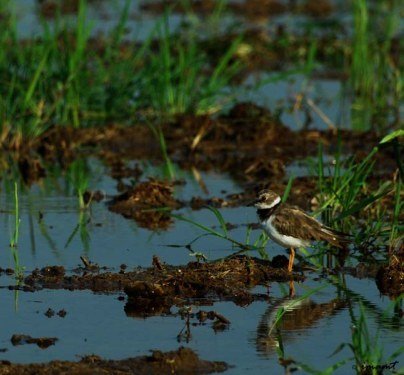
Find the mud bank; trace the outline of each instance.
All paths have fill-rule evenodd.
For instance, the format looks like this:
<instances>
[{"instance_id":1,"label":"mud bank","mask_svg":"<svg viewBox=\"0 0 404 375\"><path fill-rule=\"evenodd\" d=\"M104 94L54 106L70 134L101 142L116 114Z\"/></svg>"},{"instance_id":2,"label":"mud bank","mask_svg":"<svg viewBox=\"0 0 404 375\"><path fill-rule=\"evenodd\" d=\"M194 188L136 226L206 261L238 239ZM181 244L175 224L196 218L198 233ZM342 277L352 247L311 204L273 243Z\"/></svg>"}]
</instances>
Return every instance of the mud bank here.
<instances>
[{"instance_id":1,"label":"mud bank","mask_svg":"<svg viewBox=\"0 0 404 375\"><path fill-rule=\"evenodd\" d=\"M212 362L199 359L197 355L191 349L180 347L178 350L169 352L153 351L151 355L125 359L121 360L105 360L95 355L83 357L79 362L55 361L45 364L29 364L25 365L17 364L13 364L5 360L0 361L0 375L7 375L62 374L98 374L135 374L139 375L162 374L206 374L222 372L228 369L228 365L224 362Z\"/></svg>"}]
</instances>

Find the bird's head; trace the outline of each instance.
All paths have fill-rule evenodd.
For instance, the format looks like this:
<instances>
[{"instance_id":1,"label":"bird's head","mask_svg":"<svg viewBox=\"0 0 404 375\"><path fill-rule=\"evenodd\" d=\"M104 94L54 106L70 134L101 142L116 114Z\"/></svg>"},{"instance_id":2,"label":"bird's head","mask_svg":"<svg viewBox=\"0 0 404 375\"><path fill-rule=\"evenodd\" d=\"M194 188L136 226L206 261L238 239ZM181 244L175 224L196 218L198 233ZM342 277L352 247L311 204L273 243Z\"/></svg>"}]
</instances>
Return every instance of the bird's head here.
<instances>
[{"instance_id":1,"label":"bird's head","mask_svg":"<svg viewBox=\"0 0 404 375\"><path fill-rule=\"evenodd\" d=\"M281 197L276 193L270 190L266 189L265 190L261 190L258 194L257 198L248 204L248 206L253 206L257 208L258 209L268 209L272 208L277 205L281 202Z\"/></svg>"}]
</instances>

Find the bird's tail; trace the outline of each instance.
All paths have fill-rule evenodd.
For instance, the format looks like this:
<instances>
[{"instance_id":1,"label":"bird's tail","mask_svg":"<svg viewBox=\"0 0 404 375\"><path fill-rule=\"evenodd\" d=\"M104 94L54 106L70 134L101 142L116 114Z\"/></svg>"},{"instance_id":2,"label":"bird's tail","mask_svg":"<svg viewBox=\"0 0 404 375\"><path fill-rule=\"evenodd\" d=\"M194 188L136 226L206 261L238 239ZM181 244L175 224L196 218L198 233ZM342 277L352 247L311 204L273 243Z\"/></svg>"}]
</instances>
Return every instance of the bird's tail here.
<instances>
[{"instance_id":1,"label":"bird's tail","mask_svg":"<svg viewBox=\"0 0 404 375\"><path fill-rule=\"evenodd\" d=\"M325 226L323 227L322 228L322 239L326 241L332 245L340 248L344 248L345 247L353 241L353 236L349 234L339 231Z\"/></svg>"}]
</instances>

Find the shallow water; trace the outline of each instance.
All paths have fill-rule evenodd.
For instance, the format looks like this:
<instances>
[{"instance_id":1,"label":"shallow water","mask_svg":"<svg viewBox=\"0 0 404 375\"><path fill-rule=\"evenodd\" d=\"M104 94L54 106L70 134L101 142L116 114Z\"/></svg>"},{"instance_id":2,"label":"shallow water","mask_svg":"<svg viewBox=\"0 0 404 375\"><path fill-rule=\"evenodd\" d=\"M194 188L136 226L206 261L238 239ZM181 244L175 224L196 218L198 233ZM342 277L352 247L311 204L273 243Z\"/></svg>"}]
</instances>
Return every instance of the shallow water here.
<instances>
[{"instance_id":1,"label":"shallow water","mask_svg":"<svg viewBox=\"0 0 404 375\"><path fill-rule=\"evenodd\" d=\"M358 316L360 302L364 304L371 334L379 333L379 343L383 344L385 354L391 354L401 345L400 320L391 310L384 316L384 311L392 304L387 298L381 297L373 280L345 277L345 292L333 284L331 278L319 279L317 273L308 274L306 282L296 285L297 297L324 284L326 288L318 291L303 301L292 302L287 296L287 284L272 283L269 288L257 287L255 293L269 293L269 302L255 302L248 306L240 307L231 302L217 302L212 306L193 307L193 312L215 310L231 321L230 327L222 332L215 332L210 321L202 325L191 326L191 340L178 343L177 336L185 324L173 306L171 315L143 318L127 316L124 309L126 300L117 300L122 293L105 295L84 291L44 290L33 293L9 290L7 286L16 284L14 279L3 274L0 278L0 294L2 302L0 321L5 322L0 334L0 349L8 349L0 354L0 358L22 363L41 362L57 359L77 360L79 356L93 353L110 359L116 359L145 354L152 349L167 350L176 349L180 344L194 348L203 359L223 360L234 366L228 372L232 374L257 373L282 373L283 369L278 362L277 349L282 338L285 356L320 370L352 355L347 348L334 356L329 357L341 343L351 341L352 314ZM101 265L118 270L120 264L125 263L129 270L139 266L149 266L154 254L170 264L183 264L193 259L185 248L173 248L166 245L186 245L202 232L188 223L176 221L169 230L157 233L138 227L135 223L109 211L105 201L93 203L89 212L80 212L77 199L71 190L63 188L56 190L51 184L56 182L59 187L68 185L62 175L48 175L41 187L35 185L28 191L20 193L20 211L21 223L18 250L20 262L26 273L46 265L64 265L68 270L78 266L80 254ZM13 231L12 192L5 189L4 183L1 195L0 230L2 234L0 241L0 264L1 268L14 267L7 234ZM239 207L220 210L227 222L240 225L230 232L232 237L240 241L245 241L246 224L256 221L254 208ZM205 237L193 244L194 250L201 251L211 260L232 253L231 245L217 238ZM212 172L201 174L211 195L239 192L241 188L229 178ZM116 193L114 180L106 176L106 168L93 158L90 163L92 174L90 188L103 190L109 195ZM46 349L41 349L34 345L13 346L10 341L12 334L26 334L35 337L58 337L56 344ZM177 187L176 194L179 199L188 200L194 195L205 196L204 192L188 173L182 173L187 184ZM212 213L205 209L195 211L185 208L180 213L208 226L218 225ZM85 243L78 232L66 248L66 243L77 225L80 215L88 216L91 222L86 225L89 241ZM279 329L269 333L278 309L283 306L288 310ZM64 319L56 315L50 318L44 315L48 308L68 311ZM278 246L268 242L267 249L270 257L285 252ZM350 371L354 361L350 361L335 373L344 374ZM256 238L260 231L253 231L252 237ZM44 215L39 221L39 212Z\"/></svg>"},{"instance_id":2,"label":"shallow water","mask_svg":"<svg viewBox=\"0 0 404 375\"><path fill-rule=\"evenodd\" d=\"M281 114L280 118L283 124L294 130L300 130L306 127L313 129L319 129L323 130L332 127L347 129L351 128L350 109L351 104L346 95L344 95L344 89L341 81L333 79L309 79L305 76L300 74L293 74L280 80L278 78L280 73L270 73L260 72L248 76L241 87L236 89L237 92L236 97L239 101L250 101L260 106L270 109L273 113L281 109ZM296 104L300 95L304 95L304 100L300 106ZM312 118L306 126L308 112ZM306 99L315 104L307 105Z\"/></svg>"},{"instance_id":3,"label":"shallow water","mask_svg":"<svg viewBox=\"0 0 404 375\"><path fill-rule=\"evenodd\" d=\"M77 360L83 355L96 354L109 359L117 359L146 354L152 349L171 350L183 345L194 348L202 359L225 361L234 367L227 372L233 374L276 374L285 372L278 362L278 352L282 342L285 357L320 370L353 356L348 347L332 356L340 344L351 342L353 319L359 315L359 303L364 305L371 337L377 335L387 357L402 344L402 322L388 298L380 295L373 279L356 279L346 274L344 279L323 278L315 273L307 273L306 282L296 285L297 299L291 301L287 296L288 284L272 283L269 288L257 287L254 292L269 294L269 302L259 301L243 307L230 302L216 301L213 306L193 307L193 312L215 310L231 321L230 327L222 332L215 332L210 321L192 326L190 342L178 342L177 335L185 325L174 306L169 315L144 318L128 316L125 312L126 297L123 293L97 294L87 291L43 290L34 293L9 290L16 282L13 277L0 274L0 320L3 324L0 333L0 358L22 363L44 362L56 359ZM89 189L103 191L106 197L102 202L93 202L88 210L81 211L71 180L60 170L49 170L45 179L30 188L19 187L20 219L20 233L17 251L20 265L26 274L48 265L62 265L69 271L81 264L80 255L92 261L116 272L123 263L130 269L151 266L153 255L174 266L195 260L184 247L203 232L190 224L176 220L169 229L155 232L139 227L136 223L108 210L107 204L112 196L118 194L115 180L108 176L108 169L96 159L89 159ZM268 73L260 73L248 77L234 97L239 101L250 101L270 109L283 108L281 120L287 126L295 130L304 128L305 115L302 110L290 111L298 94L303 93L316 104L324 116L310 110L313 118L310 128L325 129L329 126L324 118L339 128L350 128L350 107L340 81L328 79L307 79L299 74L283 80L261 84L274 76ZM174 186L177 199L188 202L193 196L220 197L243 190L229 176L212 171L199 173L206 189L197 182L191 173L177 169L177 177L186 183ZM15 268L14 259L9 244L14 228L13 184L3 176L0 186L0 268ZM125 1L118 0L111 7L105 2L90 3L88 11L93 35L106 34L114 27ZM20 39L39 35L41 30L34 0L12 2L16 10ZM220 209L225 221L237 226L229 232L232 238L244 243L247 235L247 225L257 221L254 208L239 207ZM156 15L139 11L139 1L130 1L130 29L124 38L143 41L155 27ZM193 250L201 252L210 260L224 257L234 251L230 243L214 237L203 237L192 245ZM10 339L13 334L58 337L57 344L42 350L35 345L12 346ZM204 209L195 211L187 207L175 212L206 226L215 226L219 231L219 224L211 211ZM275 28L279 23L299 27L307 18L283 15L260 27ZM304 176L308 173L305 163L294 162L287 167L287 175ZM163 169L151 164L141 163L146 176L163 177ZM279 245L269 242L266 247L269 257L286 253ZM270 329L280 308L288 309L278 329ZM68 311L64 319L56 315L50 318L44 315L48 309ZM353 359L334 372L338 374L352 373ZM170 20L170 30L177 28L185 18L175 14ZM323 285L326 286L301 302L298 297ZM260 235L259 229L251 233L252 242ZM73 15L64 18L67 23L75 21ZM229 17L222 26L234 21L235 17ZM403 366L404 359L402 355L399 360Z\"/></svg>"},{"instance_id":4,"label":"shallow water","mask_svg":"<svg viewBox=\"0 0 404 375\"><path fill-rule=\"evenodd\" d=\"M269 289L270 302L254 302L245 308L226 302L218 302L211 306L193 308L195 312L201 309L206 311L215 310L232 321L230 327L222 332L215 332L210 321L203 325L191 326L191 338L189 342L177 342L177 336L185 324L176 313L178 309L172 308L172 315L144 318L126 316L124 309L125 302L117 299L119 294L99 295L86 291L57 291L45 290L33 293L16 292L1 288L2 308L0 312L1 321L9 323L2 328L0 336L0 349L8 349L0 354L0 358L22 363L41 362L57 359L77 360L79 356L95 353L106 358L117 359L146 354L150 349L171 350L183 345L193 348L204 359L223 360L234 366L228 373L241 374L247 372L257 374L263 371L271 373L283 373L282 367L278 363L276 349L281 336L286 358L290 357L314 368L323 369L341 360L352 356L347 348L334 356L329 357L342 342L350 342L351 328L350 312L358 315L358 304L355 298L345 300L333 285L297 304L284 317L285 325L268 336L268 330L272 322L271 318L279 307L290 304L290 300L283 295L279 284L273 283ZM365 294L362 298L374 301L367 306L368 325L372 335L379 331L380 344L384 344L385 353L392 353L401 344L401 335L391 313L381 322L380 314L389 304L388 300L380 299L374 283L367 280L354 280L348 277L347 284L355 292ZM16 332L38 337L58 337L56 344L44 350L34 345L11 346L10 338ZM320 284L311 277L304 284L296 286L298 295L310 288L317 288ZM56 315L50 318L43 315L49 307L56 312L64 308L68 314L63 318ZM310 308L316 304L328 312L324 312L323 316L310 318ZM347 374L354 361L350 361L336 374ZM329 307L340 301L341 306L334 309ZM7 284L7 278L1 277L1 285ZM91 323L86 317L91 316Z\"/></svg>"},{"instance_id":5,"label":"shallow water","mask_svg":"<svg viewBox=\"0 0 404 375\"><path fill-rule=\"evenodd\" d=\"M46 265L59 264L69 269L80 263L80 256L84 255L101 266L118 267L123 263L130 267L143 266L150 266L153 255L157 255L170 264L181 264L192 260L187 249L167 247L167 245L187 245L201 232L185 222L178 222L168 231L153 232L137 226L135 222L126 219L108 210L107 203L116 192L116 181L106 175L106 169L94 158L89 162L91 179L88 186L92 190L102 190L108 197L99 203L93 203L89 210L80 211L77 199L72 188L66 188L69 184L67 177L48 175L41 187L34 185L28 191L19 193L20 217L20 231L18 251L20 264L29 270ZM0 213L0 229L3 234L0 239L0 246L5 249L9 249L10 237L14 230L14 193L5 183L0 193L0 201L2 209ZM213 172L206 173L200 172L201 177L208 188L210 196L223 196L225 192L237 192L241 191L231 179ZM175 186L175 194L178 199L189 200L194 196L208 197L190 173L181 172L178 177L185 180L187 184ZM230 253L231 249L229 245L212 238L204 241L203 246L209 249L205 253L209 259L221 257ZM177 212L205 225L219 225L213 214L206 210L194 211L186 208ZM225 209L222 214L230 223L239 224L245 223L248 213L251 221L255 221L254 210L232 209ZM2 251L0 255L0 263L3 268L14 267L14 262L11 251ZM235 231L235 236L241 240L245 238L246 227L239 231ZM161 171L149 167L148 172L158 177Z\"/></svg>"}]
</instances>

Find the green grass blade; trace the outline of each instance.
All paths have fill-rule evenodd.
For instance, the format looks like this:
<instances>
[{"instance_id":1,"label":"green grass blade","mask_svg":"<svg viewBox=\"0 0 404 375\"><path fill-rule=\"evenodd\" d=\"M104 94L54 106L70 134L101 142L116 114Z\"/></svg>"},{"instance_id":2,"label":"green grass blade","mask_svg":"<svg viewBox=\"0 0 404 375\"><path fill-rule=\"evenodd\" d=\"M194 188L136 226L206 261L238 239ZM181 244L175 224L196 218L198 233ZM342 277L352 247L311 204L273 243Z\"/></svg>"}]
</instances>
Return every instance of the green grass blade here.
<instances>
[{"instance_id":1,"label":"green grass blade","mask_svg":"<svg viewBox=\"0 0 404 375\"><path fill-rule=\"evenodd\" d=\"M208 209L212 212L213 212L220 224L224 235L227 239L228 235L227 226L225 221L223 217L217 208L211 206L207 206Z\"/></svg>"},{"instance_id":2,"label":"green grass blade","mask_svg":"<svg viewBox=\"0 0 404 375\"><path fill-rule=\"evenodd\" d=\"M30 103L38 83L42 72L43 72L47 62L48 58L49 51L47 49L38 65L37 69L36 69L32 79L25 96L24 101L24 108L27 108Z\"/></svg>"},{"instance_id":3,"label":"green grass blade","mask_svg":"<svg viewBox=\"0 0 404 375\"><path fill-rule=\"evenodd\" d=\"M282 197L282 201L283 203L286 202L291 190L294 178L294 175L291 175L289 179L286 187Z\"/></svg>"}]
</instances>

